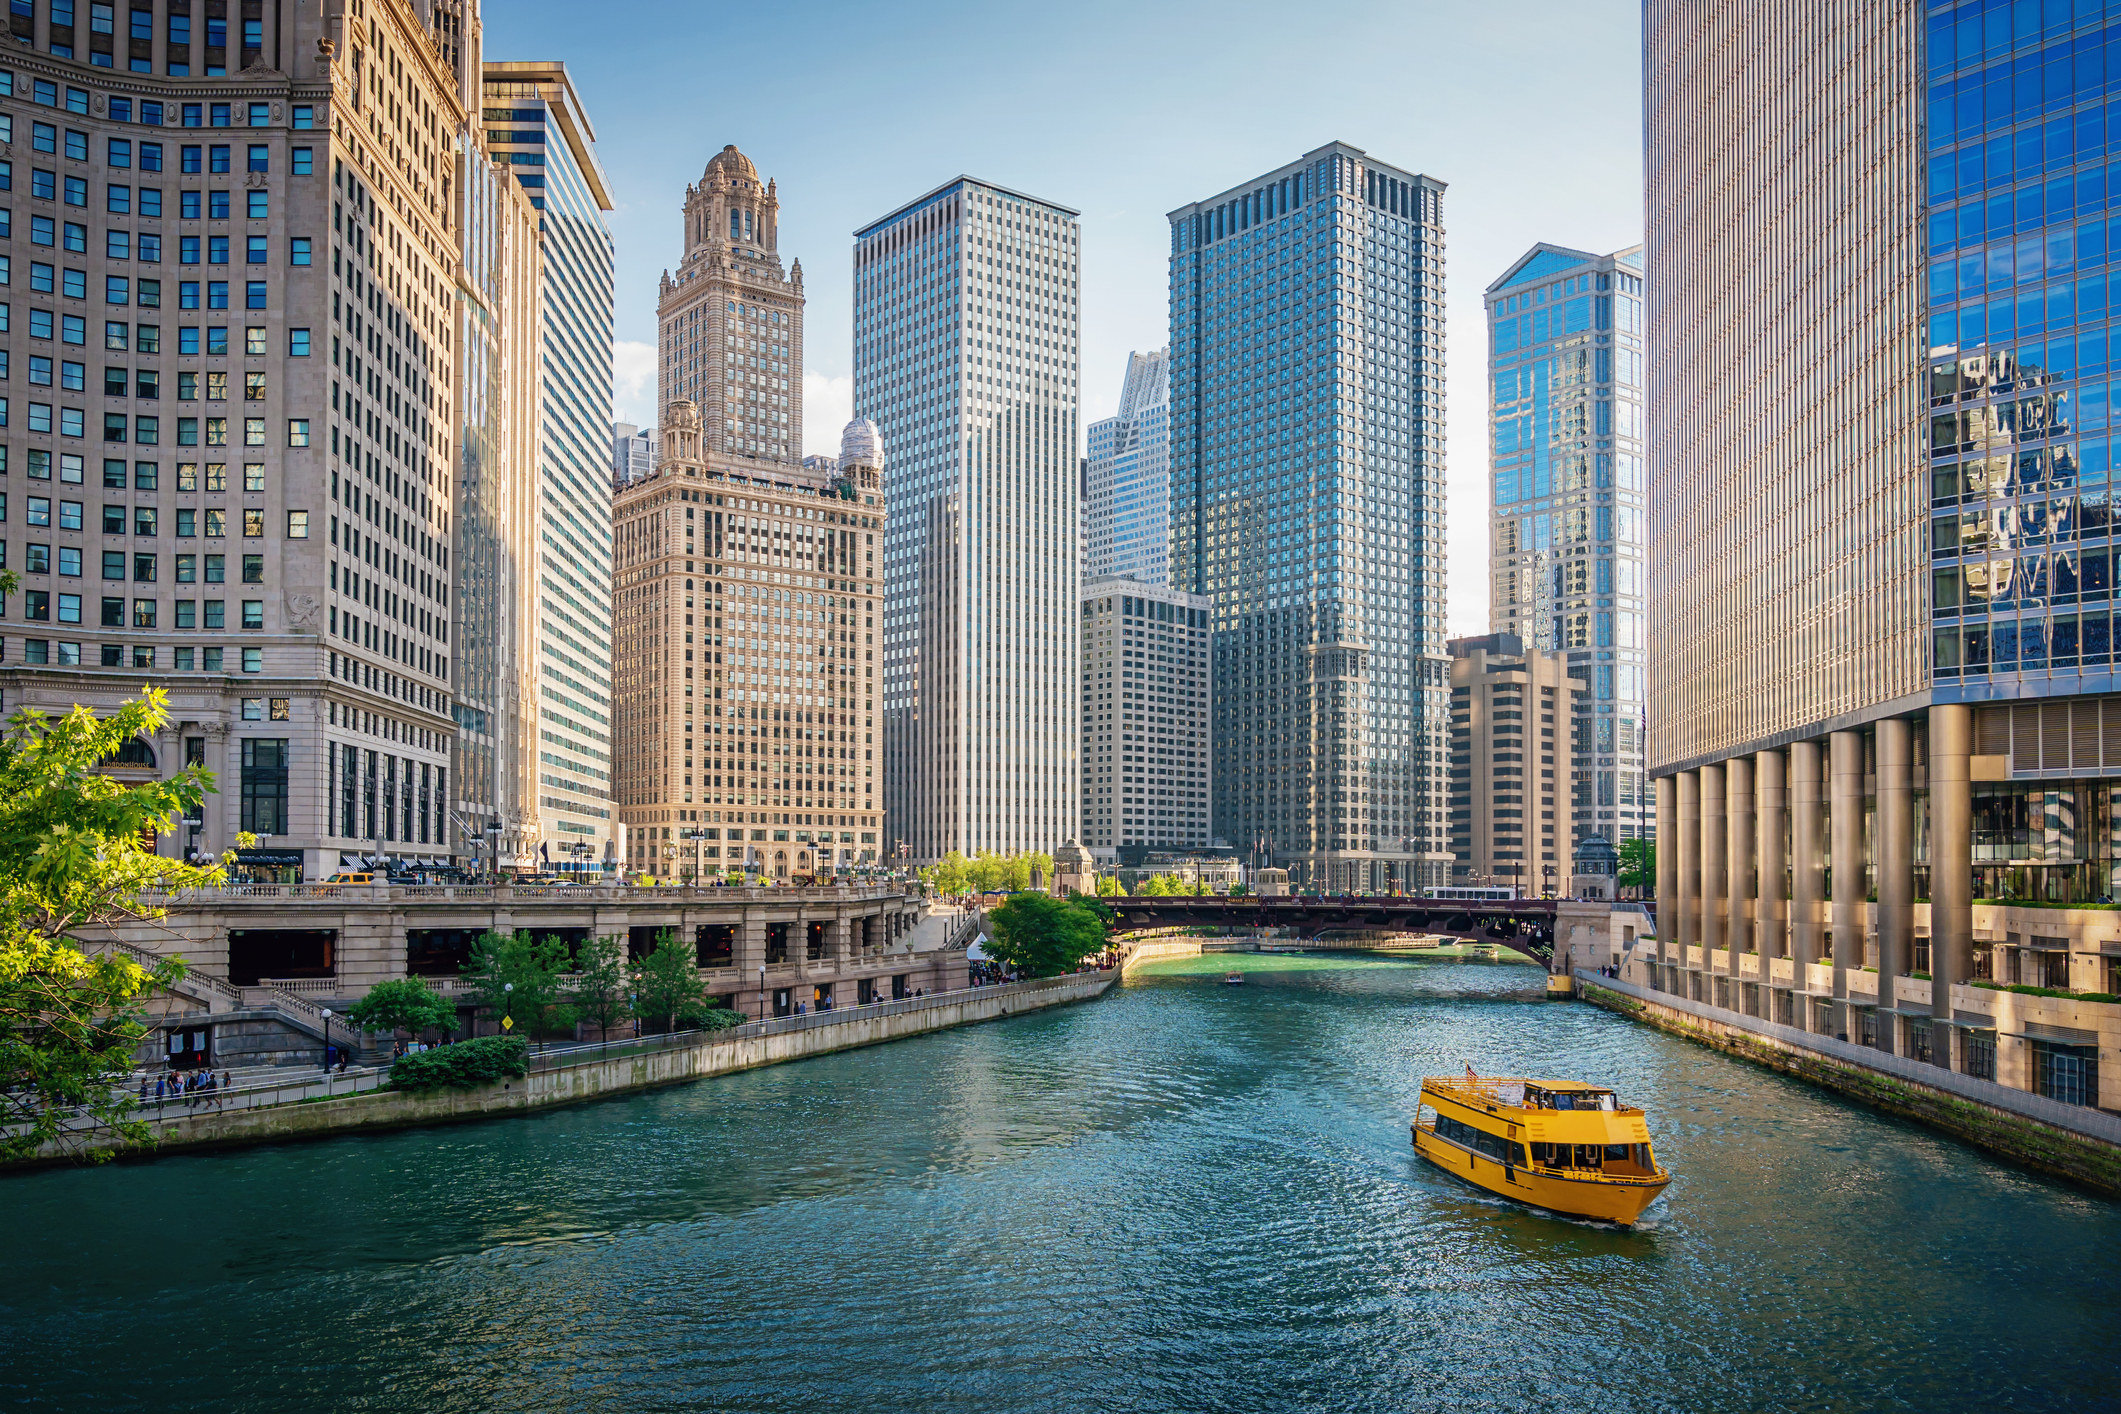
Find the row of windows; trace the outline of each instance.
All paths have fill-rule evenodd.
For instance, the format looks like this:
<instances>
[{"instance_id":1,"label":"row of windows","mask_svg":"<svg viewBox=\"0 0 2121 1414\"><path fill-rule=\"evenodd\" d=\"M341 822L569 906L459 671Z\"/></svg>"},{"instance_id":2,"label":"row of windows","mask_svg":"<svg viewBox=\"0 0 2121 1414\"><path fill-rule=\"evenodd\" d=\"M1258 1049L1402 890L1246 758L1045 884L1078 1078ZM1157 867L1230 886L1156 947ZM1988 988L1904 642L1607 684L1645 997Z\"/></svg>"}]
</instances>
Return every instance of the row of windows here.
<instances>
[{"instance_id":1,"label":"row of windows","mask_svg":"<svg viewBox=\"0 0 2121 1414\"><path fill-rule=\"evenodd\" d=\"M158 507L107 504L102 507L101 530L107 536L127 534L129 508L133 536L148 537L158 536L161 523ZM228 516L226 508L177 508L174 513L174 533L179 539L192 537L221 538L227 536ZM26 498L24 523L31 528L55 527L52 498L32 496ZM79 502L60 500L57 505L56 529L83 530L83 505ZM266 513L260 508L243 509L240 522L244 538L263 538ZM305 510L290 510L286 532L291 539L308 539L310 514ZM263 474L261 466L256 471L254 490L263 490ZM0 523L6 520L5 493L0 493Z\"/></svg>"},{"instance_id":2,"label":"row of windows","mask_svg":"<svg viewBox=\"0 0 2121 1414\"><path fill-rule=\"evenodd\" d=\"M84 301L87 297L87 273L76 269L55 270L50 264L31 262L29 285L30 291ZM106 275L104 302L115 307L134 304L143 309L162 307L162 280ZM229 310L231 281L182 281L178 283L177 308L185 310ZM86 325L83 315L59 315L57 326L62 343L85 343ZM245 282L242 308L256 310L269 309L269 286L267 281ZM32 338L53 338L54 315L51 311L31 310L28 331ZM11 282L9 257L0 256L0 287Z\"/></svg>"},{"instance_id":3,"label":"row of windows","mask_svg":"<svg viewBox=\"0 0 2121 1414\"><path fill-rule=\"evenodd\" d=\"M243 418L180 416L175 419L174 446L229 446L230 421L241 422L241 446L257 447L267 445L266 418ZM83 409L58 407L55 422L53 405L30 400L23 428L32 433L51 433L75 439L86 437L86 415ZM103 442L122 445L129 440L138 445L159 445L161 427L159 415L136 415L128 422L125 413L105 413ZM310 445L310 419L287 419L287 446L304 447ZM0 429L10 426L9 399L0 396ZM37 476L36 452L32 452L31 476Z\"/></svg>"},{"instance_id":4,"label":"row of windows","mask_svg":"<svg viewBox=\"0 0 2121 1414\"><path fill-rule=\"evenodd\" d=\"M84 623L82 595L30 589L23 592L21 618L30 622ZM156 599L131 599L129 617L127 598L104 595L101 599L99 627L153 629L162 628ZM167 626L177 630L230 628L227 600L172 600L173 615ZM238 623L242 629L256 631L264 628L264 600L239 600Z\"/></svg>"},{"instance_id":5,"label":"row of windows","mask_svg":"<svg viewBox=\"0 0 2121 1414\"><path fill-rule=\"evenodd\" d=\"M28 235L30 244L82 254L88 254L88 228L82 223L56 222L50 217L32 216ZM137 253L139 263L162 263L163 238L153 233L140 233L136 246L131 232L111 228L105 232L105 259L130 262ZM184 265L231 265L232 238L228 236L183 236L177 242L177 263ZM243 263L255 265L271 264L270 238L262 234L245 237ZM307 237L288 238L288 263L293 267L313 264L313 241ZM0 238L12 235L8 211L0 207ZM122 277L113 282L121 293L107 302L124 304ZM79 292L70 289L78 298L85 294L85 282Z\"/></svg>"},{"instance_id":6,"label":"row of windows","mask_svg":"<svg viewBox=\"0 0 2121 1414\"><path fill-rule=\"evenodd\" d=\"M26 638L19 640L21 659L26 664L80 665L83 661L81 643ZM218 646L203 647L181 646L171 649L171 667L181 671L198 670L212 673L226 671L225 648ZM157 652L153 646L100 645L100 666L155 669ZM237 662L244 673L254 674L263 672L262 649L245 647L238 650ZM4 661L4 640L0 640L0 661Z\"/></svg>"},{"instance_id":7,"label":"row of windows","mask_svg":"<svg viewBox=\"0 0 2121 1414\"><path fill-rule=\"evenodd\" d=\"M145 126L179 126L187 128L243 126L270 127L271 104L264 102L237 104L227 102L170 104L142 99L138 105L138 122ZM90 96L86 90L69 86L64 88L49 80L33 80L26 93L33 103L85 116L90 112ZM132 97L112 96L107 100L110 120L129 124L135 121L135 105ZM291 110L291 126L299 131L315 128L314 105L295 105ZM133 39L150 39L151 11L136 8L133 12ZM13 73L0 69L0 96L13 96L16 92ZM104 10L109 7L97 4L91 10Z\"/></svg>"},{"instance_id":8,"label":"row of windows","mask_svg":"<svg viewBox=\"0 0 2121 1414\"><path fill-rule=\"evenodd\" d=\"M171 557L175 583L226 583L227 555L182 553ZM44 575L52 573L55 562L50 544L32 542L25 545L23 573ZM160 558L157 554L138 552L131 554L131 583L159 583ZM60 578L82 578L83 552L79 547L57 546L56 568ZM127 552L108 550L101 553L101 578L109 582L127 581ZM264 557L258 553L240 556L241 583L264 584ZM5 566L5 542L0 542L0 568Z\"/></svg>"}]
</instances>

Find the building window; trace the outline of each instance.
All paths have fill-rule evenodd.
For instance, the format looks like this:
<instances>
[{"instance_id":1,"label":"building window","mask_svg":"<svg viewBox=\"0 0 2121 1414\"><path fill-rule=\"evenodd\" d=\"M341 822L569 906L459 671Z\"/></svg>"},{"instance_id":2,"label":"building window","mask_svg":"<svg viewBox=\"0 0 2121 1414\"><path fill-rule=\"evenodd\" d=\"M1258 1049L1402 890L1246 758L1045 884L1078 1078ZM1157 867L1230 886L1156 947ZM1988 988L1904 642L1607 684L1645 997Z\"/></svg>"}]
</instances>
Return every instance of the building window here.
<instances>
[{"instance_id":1,"label":"building window","mask_svg":"<svg viewBox=\"0 0 2121 1414\"><path fill-rule=\"evenodd\" d=\"M275 835L288 833L287 803L288 797L287 740L247 738L242 741L240 800L241 830L262 835ZM246 671L256 671L248 665L248 656L256 650L245 649Z\"/></svg>"}]
</instances>

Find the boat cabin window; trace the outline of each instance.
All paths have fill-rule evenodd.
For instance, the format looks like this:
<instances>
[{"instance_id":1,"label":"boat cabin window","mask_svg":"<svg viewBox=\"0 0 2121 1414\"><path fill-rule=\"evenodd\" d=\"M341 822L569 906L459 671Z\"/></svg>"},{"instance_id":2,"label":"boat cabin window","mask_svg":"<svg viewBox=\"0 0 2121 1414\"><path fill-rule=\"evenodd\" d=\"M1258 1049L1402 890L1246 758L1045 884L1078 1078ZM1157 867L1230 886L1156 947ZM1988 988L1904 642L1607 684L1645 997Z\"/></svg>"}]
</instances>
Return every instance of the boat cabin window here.
<instances>
[{"instance_id":1,"label":"boat cabin window","mask_svg":"<svg viewBox=\"0 0 2121 1414\"><path fill-rule=\"evenodd\" d=\"M1618 1108L1617 1098L1612 1092L1598 1091L1554 1091L1527 1085L1524 1104L1528 1107L1563 1111L1584 1110L1597 1110L1612 1111Z\"/></svg>"},{"instance_id":2,"label":"boat cabin window","mask_svg":"<svg viewBox=\"0 0 2121 1414\"><path fill-rule=\"evenodd\" d=\"M1506 1140L1501 1136L1482 1131L1449 1116L1439 1114L1436 1120L1435 1131L1437 1135L1483 1155L1498 1163L1507 1163L1522 1166L1527 1162L1523 1144Z\"/></svg>"}]
</instances>

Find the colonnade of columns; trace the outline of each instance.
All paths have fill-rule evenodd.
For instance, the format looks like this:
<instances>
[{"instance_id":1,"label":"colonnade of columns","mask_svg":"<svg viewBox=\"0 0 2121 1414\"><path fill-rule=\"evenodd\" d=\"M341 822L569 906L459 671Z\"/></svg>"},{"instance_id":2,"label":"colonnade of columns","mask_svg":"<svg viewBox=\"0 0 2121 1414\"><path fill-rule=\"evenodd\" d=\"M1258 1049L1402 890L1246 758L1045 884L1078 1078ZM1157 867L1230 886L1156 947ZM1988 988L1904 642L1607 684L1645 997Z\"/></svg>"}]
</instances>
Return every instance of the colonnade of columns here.
<instances>
[{"instance_id":1,"label":"colonnade of columns","mask_svg":"<svg viewBox=\"0 0 2121 1414\"><path fill-rule=\"evenodd\" d=\"M1795 995L1796 1024L1808 1026L1809 967L1822 959L1831 930L1832 998L1847 1001L1849 971L1869 963L1878 970L1880 1006L1895 1006L1895 982L1913 962L1915 885L1914 733L1919 724L1905 718L1874 723L1875 815L1866 849L1866 759L1862 729L1836 730L1823 740L1803 740L1658 777L1658 963L1727 978L1735 1007L1745 953L1758 958L1757 982L1763 989L1787 986ZM1972 965L1971 708L1933 706L1926 717L1929 816L1931 1016L1950 1018L1950 986L1967 981ZM1875 930L1866 923L1871 870L1876 878ZM1778 984L1771 961L1790 958L1794 976ZM1948 1065L1949 1046L1932 1049Z\"/></svg>"}]
</instances>

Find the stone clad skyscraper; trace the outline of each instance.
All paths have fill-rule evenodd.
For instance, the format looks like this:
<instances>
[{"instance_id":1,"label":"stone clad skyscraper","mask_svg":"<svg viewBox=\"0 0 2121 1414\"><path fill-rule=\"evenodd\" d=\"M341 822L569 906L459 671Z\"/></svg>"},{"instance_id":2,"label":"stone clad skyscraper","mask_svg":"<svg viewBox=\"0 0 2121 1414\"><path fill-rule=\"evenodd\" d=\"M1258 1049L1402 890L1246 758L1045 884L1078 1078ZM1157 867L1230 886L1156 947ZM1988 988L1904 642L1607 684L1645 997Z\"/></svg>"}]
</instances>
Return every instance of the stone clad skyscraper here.
<instances>
[{"instance_id":1,"label":"stone clad skyscraper","mask_svg":"<svg viewBox=\"0 0 2121 1414\"><path fill-rule=\"evenodd\" d=\"M887 832L913 862L960 850L1053 850L1077 829L1078 342L1080 237L1074 210L962 176L855 232L855 412L877 422L893 458L884 645Z\"/></svg>"},{"instance_id":2,"label":"stone clad skyscraper","mask_svg":"<svg viewBox=\"0 0 2121 1414\"><path fill-rule=\"evenodd\" d=\"M1642 251L1639 246L1604 256L1543 243L1516 260L1488 289L1491 478L1489 551L1490 631L1516 635L1531 652L1565 655L1569 675L1584 682L1567 734L1573 746L1562 793L1560 847L1593 832L1613 842L1654 834L1654 809L1643 770L1645 535L1643 440Z\"/></svg>"},{"instance_id":3,"label":"stone clad skyscraper","mask_svg":"<svg viewBox=\"0 0 2121 1414\"><path fill-rule=\"evenodd\" d=\"M684 206L684 253L674 272L665 272L658 300L660 396L663 402L690 401L700 410L704 455L746 455L779 462L800 459L802 443L803 278L799 260L783 271L777 245L778 199L775 182L762 182L754 164L731 144L710 159L699 182L687 189Z\"/></svg>"},{"instance_id":4,"label":"stone clad skyscraper","mask_svg":"<svg viewBox=\"0 0 2121 1414\"><path fill-rule=\"evenodd\" d=\"M1215 832L1261 863L1290 867L1295 879L1339 890L1445 884L1450 862L1444 830L1448 671L1444 650L1443 185L1338 143L1170 215L1172 587L1214 598ZM1168 719L1173 703L1152 702L1144 715Z\"/></svg>"}]
</instances>

